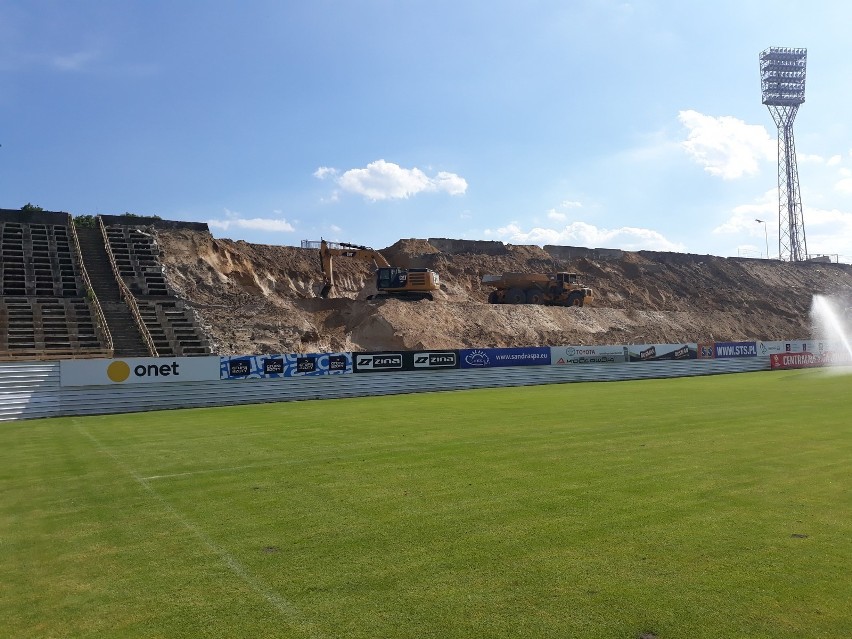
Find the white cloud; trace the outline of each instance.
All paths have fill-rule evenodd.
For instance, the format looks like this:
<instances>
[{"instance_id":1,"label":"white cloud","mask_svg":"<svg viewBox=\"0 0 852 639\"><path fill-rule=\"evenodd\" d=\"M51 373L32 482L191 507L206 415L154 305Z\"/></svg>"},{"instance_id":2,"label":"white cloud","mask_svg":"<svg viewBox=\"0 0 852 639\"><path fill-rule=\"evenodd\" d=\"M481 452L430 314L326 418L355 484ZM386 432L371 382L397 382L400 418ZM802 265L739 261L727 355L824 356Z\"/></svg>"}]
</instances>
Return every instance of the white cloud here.
<instances>
[{"instance_id":1,"label":"white cloud","mask_svg":"<svg viewBox=\"0 0 852 639\"><path fill-rule=\"evenodd\" d=\"M687 140L681 142L682 148L710 174L727 179L734 179L759 173L760 162L776 159L776 142L762 125L750 125L739 119L729 116L716 117L702 114L692 110L680 111L678 118L689 131Z\"/></svg>"},{"instance_id":2,"label":"white cloud","mask_svg":"<svg viewBox=\"0 0 852 639\"><path fill-rule=\"evenodd\" d=\"M330 167L320 167L312 174L317 178L323 180L329 177L336 176L338 172L337 169Z\"/></svg>"},{"instance_id":3,"label":"white cloud","mask_svg":"<svg viewBox=\"0 0 852 639\"><path fill-rule=\"evenodd\" d=\"M405 199L423 192L444 192L451 195L463 195L467 189L467 182L456 174L448 172L439 172L433 177L428 176L418 168L407 169L381 159L369 164L364 168L349 169L336 178L337 185L345 191L362 195L368 200ZM337 170L327 167L321 167L313 174L321 180L331 176L337 176Z\"/></svg>"},{"instance_id":4,"label":"white cloud","mask_svg":"<svg viewBox=\"0 0 852 639\"><path fill-rule=\"evenodd\" d=\"M682 252L686 250L684 245L670 241L657 231L633 227L623 227L615 229L602 229L584 222L575 222L560 229L535 227L525 232L515 221L506 226L493 230L485 230L485 235L518 244L544 244L583 246L593 248L619 248L623 250L654 250Z\"/></svg>"},{"instance_id":5,"label":"white cloud","mask_svg":"<svg viewBox=\"0 0 852 639\"><path fill-rule=\"evenodd\" d=\"M760 219L767 223L771 230L773 221L777 227L778 203L778 196L777 191L773 189L765 192L761 197L757 198L754 202L737 206L732 210L732 214L725 222L713 229L712 234L727 235L734 234L739 235L764 236L764 230L763 225L755 220Z\"/></svg>"},{"instance_id":6,"label":"white cloud","mask_svg":"<svg viewBox=\"0 0 852 639\"><path fill-rule=\"evenodd\" d=\"M834 189L842 193L852 193L852 172L848 169L840 169L839 174L841 175L841 179L835 184Z\"/></svg>"},{"instance_id":7,"label":"white cloud","mask_svg":"<svg viewBox=\"0 0 852 639\"><path fill-rule=\"evenodd\" d=\"M770 190L751 203L740 205L732 209L730 217L722 224L713 230L714 234L753 238L761 254L765 252L764 242L768 243L770 252L777 251L778 233L778 196L776 190ZM852 213L846 212L836 209L821 209L804 205L802 215L806 232L808 252L812 254L828 254L846 256L852 256Z\"/></svg>"},{"instance_id":8,"label":"white cloud","mask_svg":"<svg viewBox=\"0 0 852 639\"><path fill-rule=\"evenodd\" d=\"M64 71L81 71L93 61L98 58L99 54L97 51L80 51L75 53L66 55L56 56L51 59L51 63L54 67Z\"/></svg>"},{"instance_id":9,"label":"white cloud","mask_svg":"<svg viewBox=\"0 0 852 639\"><path fill-rule=\"evenodd\" d=\"M827 160L826 165L829 166L834 166L840 164L842 160L842 156L838 154L834 155Z\"/></svg>"},{"instance_id":10,"label":"white cloud","mask_svg":"<svg viewBox=\"0 0 852 639\"><path fill-rule=\"evenodd\" d=\"M283 217L279 218L244 218L238 213L225 209L226 219L212 219L207 221L208 225L215 228L226 230L230 228L254 230L272 232L291 232L295 231L295 227Z\"/></svg>"},{"instance_id":11,"label":"white cloud","mask_svg":"<svg viewBox=\"0 0 852 639\"><path fill-rule=\"evenodd\" d=\"M803 213L805 226L808 252L812 255L816 254L839 255L841 261L849 262L852 258L852 213L833 209L827 210L806 207Z\"/></svg>"},{"instance_id":12,"label":"white cloud","mask_svg":"<svg viewBox=\"0 0 852 639\"><path fill-rule=\"evenodd\" d=\"M548 218L557 222L565 222L568 218L568 214L558 210L556 208L552 208L547 213ZM559 208L568 210L582 208L582 203L578 201L563 200L560 204Z\"/></svg>"},{"instance_id":13,"label":"white cloud","mask_svg":"<svg viewBox=\"0 0 852 639\"><path fill-rule=\"evenodd\" d=\"M835 189L843 193L852 193L852 177L847 177L838 181L835 185Z\"/></svg>"}]
</instances>

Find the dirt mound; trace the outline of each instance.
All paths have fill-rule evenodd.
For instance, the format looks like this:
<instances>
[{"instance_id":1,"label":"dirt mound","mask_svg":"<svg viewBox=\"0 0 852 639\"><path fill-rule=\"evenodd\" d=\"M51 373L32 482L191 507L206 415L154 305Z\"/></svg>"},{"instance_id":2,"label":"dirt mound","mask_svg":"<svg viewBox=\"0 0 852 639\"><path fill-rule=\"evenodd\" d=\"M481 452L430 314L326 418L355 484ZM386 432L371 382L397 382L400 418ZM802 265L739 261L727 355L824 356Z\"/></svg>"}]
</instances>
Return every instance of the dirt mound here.
<instances>
[{"instance_id":1,"label":"dirt mound","mask_svg":"<svg viewBox=\"0 0 852 639\"><path fill-rule=\"evenodd\" d=\"M431 268L441 275L441 292L435 301L365 300L374 285L373 265L343 258L334 259L337 299L317 299L323 279L317 250L215 239L208 233L182 229L156 230L168 283L195 308L217 351L224 354L358 350L482 347L575 344L668 343L707 341L772 340L810 337L811 331L809 312L813 294L824 293L852 299L852 266L836 264L782 262L654 252L619 253L619 259L557 259L540 247L487 244L477 253L477 242L435 240L444 250L426 240L404 239L381 251L392 264L410 268ZM562 270L575 271L595 290L595 305L578 308L486 304L489 287L481 285L482 275L506 272L549 272Z\"/></svg>"}]
</instances>

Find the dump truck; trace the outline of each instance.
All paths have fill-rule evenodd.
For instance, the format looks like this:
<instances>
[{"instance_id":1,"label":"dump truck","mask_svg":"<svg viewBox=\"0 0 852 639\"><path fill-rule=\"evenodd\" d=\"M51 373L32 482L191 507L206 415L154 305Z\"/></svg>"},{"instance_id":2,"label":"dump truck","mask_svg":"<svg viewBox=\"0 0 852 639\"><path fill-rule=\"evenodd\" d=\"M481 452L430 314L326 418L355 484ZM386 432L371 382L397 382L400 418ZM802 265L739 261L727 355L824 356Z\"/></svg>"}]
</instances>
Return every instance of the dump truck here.
<instances>
[{"instance_id":1,"label":"dump truck","mask_svg":"<svg viewBox=\"0 0 852 639\"><path fill-rule=\"evenodd\" d=\"M439 275L434 271L426 268L404 268L392 266L380 252L370 247L342 242L333 243L322 240L318 241L302 240L302 248L319 248L321 270L324 276L324 281L319 296L326 299L335 288L333 257L345 257L367 262L372 262L376 268L376 295L368 295L367 299L391 297L409 300L433 299L433 292L440 289Z\"/></svg>"},{"instance_id":2,"label":"dump truck","mask_svg":"<svg viewBox=\"0 0 852 639\"><path fill-rule=\"evenodd\" d=\"M504 273L500 275L485 275L482 280L483 284L494 288L487 297L490 304L530 304L572 306L583 306L591 302L593 297L592 289L578 282L577 273L558 272L549 274L535 273Z\"/></svg>"}]
</instances>

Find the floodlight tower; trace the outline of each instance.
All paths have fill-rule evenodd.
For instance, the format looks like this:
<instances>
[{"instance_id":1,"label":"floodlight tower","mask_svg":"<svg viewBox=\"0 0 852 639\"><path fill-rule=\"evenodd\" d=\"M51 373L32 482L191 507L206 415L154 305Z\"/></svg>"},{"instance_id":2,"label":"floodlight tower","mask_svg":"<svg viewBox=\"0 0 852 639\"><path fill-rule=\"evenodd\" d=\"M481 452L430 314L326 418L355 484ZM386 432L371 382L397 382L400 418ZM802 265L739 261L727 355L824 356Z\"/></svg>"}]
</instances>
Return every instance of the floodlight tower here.
<instances>
[{"instance_id":1,"label":"floodlight tower","mask_svg":"<svg viewBox=\"0 0 852 639\"><path fill-rule=\"evenodd\" d=\"M760 53L760 65L762 101L768 108L778 129L778 182L779 204L779 260L802 261L808 257L793 132L793 123L799 107L805 100L805 85L807 50L803 48L772 47Z\"/></svg>"}]
</instances>

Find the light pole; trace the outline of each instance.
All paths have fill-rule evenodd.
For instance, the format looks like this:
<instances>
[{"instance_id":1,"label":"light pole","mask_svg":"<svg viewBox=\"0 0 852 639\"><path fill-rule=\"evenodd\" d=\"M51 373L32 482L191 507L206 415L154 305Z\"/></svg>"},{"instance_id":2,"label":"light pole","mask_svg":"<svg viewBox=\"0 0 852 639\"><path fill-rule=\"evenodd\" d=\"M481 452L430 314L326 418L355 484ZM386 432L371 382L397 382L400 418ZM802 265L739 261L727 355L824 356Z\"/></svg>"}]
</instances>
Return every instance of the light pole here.
<instances>
[{"instance_id":1,"label":"light pole","mask_svg":"<svg viewBox=\"0 0 852 639\"><path fill-rule=\"evenodd\" d=\"M755 219L755 221L764 225L765 236L766 246L766 258L769 259L768 242L768 235L767 226L765 221L760 219Z\"/></svg>"},{"instance_id":2,"label":"light pole","mask_svg":"<svg viewBox=\"0 0 852 639\"><path fill-rule=\"evenodd\" d=\"M794 262L807 260L808 256L802 208L793 129L793 125L798 109L805 100L805 90L807 50L803 48L771 47L760 54L760 66L762 101L768 108L778 129L778 183L779 205L779 259Z\"/></svg>"}]
</instances>

